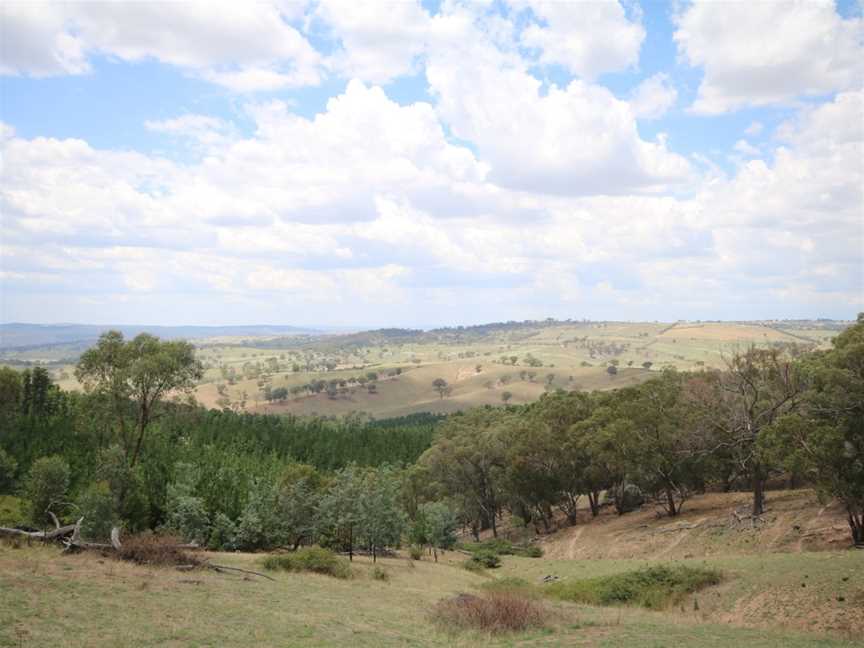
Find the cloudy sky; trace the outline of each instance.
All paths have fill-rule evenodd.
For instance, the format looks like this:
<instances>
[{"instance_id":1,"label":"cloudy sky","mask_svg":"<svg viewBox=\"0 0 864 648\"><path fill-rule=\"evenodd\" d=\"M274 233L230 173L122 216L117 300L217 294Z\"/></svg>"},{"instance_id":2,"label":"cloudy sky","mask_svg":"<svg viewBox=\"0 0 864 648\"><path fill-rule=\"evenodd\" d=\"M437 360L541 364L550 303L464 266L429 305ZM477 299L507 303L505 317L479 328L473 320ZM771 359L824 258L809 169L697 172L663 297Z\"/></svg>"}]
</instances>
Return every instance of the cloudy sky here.
<instances>
[{"instance_id":1,"label":"cloudy sky","mask_svg":"<svg viewBox=\"0 0 864 648\"><path fill-rule=\"evenodd\" d=\"M814 317L851 318L864 308L864 30L861 2L549 2L542 0L450 1L334 1L40 3L3 0L0 121L2 240L1 321L174 324L435 325L546 317L649 320Z\"/></svg>"}]
</instances>

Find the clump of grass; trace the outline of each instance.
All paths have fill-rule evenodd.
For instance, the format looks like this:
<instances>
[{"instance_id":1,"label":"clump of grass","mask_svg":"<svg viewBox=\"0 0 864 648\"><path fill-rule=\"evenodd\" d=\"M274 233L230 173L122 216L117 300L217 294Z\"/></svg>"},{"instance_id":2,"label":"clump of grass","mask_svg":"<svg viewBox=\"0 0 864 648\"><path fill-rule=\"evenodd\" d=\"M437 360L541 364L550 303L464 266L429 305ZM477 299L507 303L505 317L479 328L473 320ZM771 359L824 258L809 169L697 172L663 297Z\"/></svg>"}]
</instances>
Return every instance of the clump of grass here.
<instances>
[{"instance_id":1,"label":"clump of grass","mask_svg":"<svg viewBox=\"0 0 864 648\"><path fill-rule=\"evenodd\" d=\"M274 571L278 570L294 572L308 572L328 575L337 578L346 579L351 577L351 569L347 561L338 557L333 551L319 547L304 547L292 553L268 556L261 562L265 569Z\"/></svg>"},{"instance_id":2,"label":"clump of grass","mask_svg":"<svg viewBox=\"0 0 864 648\"><path fill-rule=\"evenodd\" d=\"M390 580L390 573L378 565L374 566L371 574L373 579L378 581L387 582Z\"/></svg>"},{"instance_id":3,"label":"clump of grass","mask_svg":"<svg viewBox=\"0 0 864 648\"><path fill-rule=\"evenodd\" d=\"M678 565L674 566L660 565L616 575L554 583L545 587L544 591L550 596L564 600L595 605L610 605L621 604L634 605L652 609L661 609L680 602L686 595L721 582L721 574L715 570Z\"/></svg>"},{"instance_id":4,"label":"clump of grass","mask_svg":"<svg viewBox=\"0 0 864 648\"><path fill-rule=\"evenodd\" d=\"M117 554L120 559L143 565L175 566L180 565L201 565L202 561L197 557L182 549L178 546L182 541L175 537L168 535L146 534L141 534L124 537L120 549Z\"/></svg>"},{"instance_id":5,"label":"clump of grass","mask_svg":"<svg viewBox=\"0 0 864 648\"><path fill-rule=\"evenodd\" d=\"M535 558L542 557L543 552L540 547L533 545L520 545L504 539L490 539L481 542L460 544L457 548L473 553L492 553L499 556L506 555L510 555Z\"/></svg>"},{"instance_id":6,"label":"clump of grass","mask_svg":"<svg viewBox=\"0 0 864 648\"><path fill-rule=\"evenodd\" d=\"M545 626L547 621L547 614L545 608L535 600L504 592L490 592L481 597L468 594L460 594L455 597L438 601L432 612L432 620L448 630L477 630L495 634L507 632L517 632Z\"/></svg>"},{"instance_id":7,"label":"clump of grass","mask_svg":"<svg viewBox=\"0 0 864 648\"><path fill-rule=\"evenodd\" d=\"M409 549L409 554L412 560L421 560L423 555L423 548L418 545L411 545Z\"/></svg>"}]
</instances>

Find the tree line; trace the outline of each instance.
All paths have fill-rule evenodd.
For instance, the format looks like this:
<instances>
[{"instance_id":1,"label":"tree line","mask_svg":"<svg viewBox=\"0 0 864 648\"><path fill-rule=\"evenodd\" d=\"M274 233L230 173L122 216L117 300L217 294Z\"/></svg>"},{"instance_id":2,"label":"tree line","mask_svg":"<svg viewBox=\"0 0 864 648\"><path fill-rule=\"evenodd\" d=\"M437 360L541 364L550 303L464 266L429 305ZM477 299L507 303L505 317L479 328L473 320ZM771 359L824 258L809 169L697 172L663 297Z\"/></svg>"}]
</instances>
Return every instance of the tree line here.
<instances>
[{"instance_id":1,"label":"tree line","mask_svg":"<svg viewBox=\"0 0 864 648\"><path fill-rule=\"evenodd\" d=\"M553 391L529 405L477 408L446 417L421 415L379 422L356 416L339 420L255 415L203 409L184 399L200 370L190 346L144 335L128 341L109 333L82 356L77 373L86 393L66 393L52 384L45 370L0 370L0 492L19 492L30 504L31 524L48 524L48 511L71 519L84 515L89 532L97 536L119 522L131 530L166 528L218 548L262 548L315 542L352 552L359 546L375 554L404 540L445 548L458 525L478 536L486 528L495 535L504 516L546 533L560 523L577 524L583 500L594 517L608 503L622 514L646 500L668 516L677 516L692 495L710 489L748 489L752 494L752 516L764 513L766 483L781 472L814 486L824 498L837 498L846 509L853 542L864 543L864 315L834 339L832 349L793 356L778 348L747 348L729 358L724 369L681 372L667 368L640 385L603 392Z\"/></svg>"}]
</instances>

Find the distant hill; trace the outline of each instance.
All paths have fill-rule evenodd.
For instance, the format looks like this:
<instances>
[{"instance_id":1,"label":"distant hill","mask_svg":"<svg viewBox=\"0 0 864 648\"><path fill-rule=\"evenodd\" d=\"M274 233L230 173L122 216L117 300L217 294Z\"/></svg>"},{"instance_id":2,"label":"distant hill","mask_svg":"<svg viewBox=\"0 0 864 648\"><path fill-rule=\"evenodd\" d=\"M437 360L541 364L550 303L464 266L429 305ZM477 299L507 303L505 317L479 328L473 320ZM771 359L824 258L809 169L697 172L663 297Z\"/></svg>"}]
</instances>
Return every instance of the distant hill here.
<instances>
[{"instance_id":1,"label":"distant hill","mask_svg":"<svg viewBox=\"0 0 864 648\"><path fill-rule=\"evenodd\" d=\"M219 326L166 326L120 325L56 324L9 323L0 325L0 350L20 349L59 345L89 345L96 341L101 333L108 330L118 330L128 337L133 337L144 331L165 339L192 338L281 336L320 333L320 331L308 328L279 325Z\"/></svg>"}]
</instances>

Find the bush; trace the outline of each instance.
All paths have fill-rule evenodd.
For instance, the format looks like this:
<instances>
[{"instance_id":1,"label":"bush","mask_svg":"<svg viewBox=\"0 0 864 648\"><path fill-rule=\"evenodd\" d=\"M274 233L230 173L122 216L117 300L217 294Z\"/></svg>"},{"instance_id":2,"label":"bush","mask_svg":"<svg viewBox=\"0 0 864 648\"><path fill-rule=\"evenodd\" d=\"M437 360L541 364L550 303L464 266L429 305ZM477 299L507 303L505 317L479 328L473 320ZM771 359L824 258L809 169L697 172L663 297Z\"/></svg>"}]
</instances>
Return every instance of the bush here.
<instances>
[{"instance_id":1,"label":"bush","mask_svg":"<svg viewBox=\"0 0 864 648\"><path fill-rule=\"evenodd\" d=\"M661 565L610 576L549 584L544 590L551 596L564 600L595 605L629 604L654 609L661 609L681 601L686 595L700 590L705 587L718 584L721 580L721 575L718 571L681 565L673 566Z\"/></svg>"},{"instance_id":2,"label":"bush","mask_svg":"<svg viewBox=\"0 0 864 648\"><path fill-rule=\"evenodd\" d=\"M204 544L210 538L210 521L203 500L197 497L187 496L178 496L171 499L169 503L168 516L166 523L166 528L173 532L175 532L188 541Z\"/></svg>"},{"instance_id":3,"label":"bush","mask_svg":"<svg viewBox=\"0 0 864 648\"><path fill-rule=\"evenodd\" d=\"M236 543L237 530L236 526L226 514L220 512L215 516L208 544L209 549L216 550L233 551L237 549L237 541Z\"/></svg>"},{"instance_id":4,"label":"bush","mask_svg":"<svg viewBox=\"0 0 864 648\"><path fill-rule=\"evenodd\" d=\"M390 579L390 574L384 569L377 565L374 566L371 574L373 579L384 582L388 582Z\"/></svg>"},{"instance_id":5,"label":"bush","mask_svg":"<svg viewBox=\"0 0 864 648\"><path fill-rule=\"evenodd\" d=\"M114 499L107 483L103 481L91 484L78 499L78 506L83 519L81 531L84 538L91 541L104 542L110 538L111 528L117 524L114 506Z\"/></svg>"},{"instance_id":6,"label":"bush","mask_svg":"<svg viewBox=\"0 0 864 648\"><path fill-rule=\"evenodd\" d=\"M24 485L24 496L29 505L30 517L33 524L39 527L53 525L53 521L46 511L50 509L57 513L63 505L70 481L70 469L68 464L62 457L54 455L37 459L33 464Z\"/></svg>"},{"instance_id":7,"label":"bush","mask_svg":"<svg viewBox=\"0 0 864 648\"><path fill-rule=\"evenodd\" d=\"M491 633L514 632L543 627L546 623L546 611L540 603L514 594L494 592L481 597L464 594L438 602L432 612L432 620L448 630L457 629L471 629Z\"/></svg>"},{"instance_id":8,"label":"bush","mask_svg":"<svg viewBox=\"0 0 864 648\"><path fill-rule=\"evenodd\" d=\"M542 549L535 545L519 545L503 539L490 539L481 542L461 544L459 548L472 553L491 553L498 556L507 555L511 555L525 557L542 557L543 553Z\"/></svg>"},{"instance_id":9,"label":"bush","mask_svg":"<svg viewBox=\"0 0 864 648\"><path fill-rule=\"evenodd\" d=\"M5 495L0 495L0 526L12 527L21 524L24 520L26 516L26 507L25 502L21 499L16 497Z\"/></svg>"},{"instance_id":10,"label":"bush","mask_svg":"<svg viewBox=\"0 0 864 648\"><path fill-rule=\"evenodd\" d=\"M412 560L421 560L423 556L423 548L417 545L412 545L409 549L409 554Z\"/></svg>"},{"instance_id":11,"label":"bush","mask_svg":"<svg viewBox=\"0 0 864 648\"><path fill-rule=\"evenodd\" d=\"M201 560L178 547L179 539L168 535L142 534L122 538L121 549L118 554L121 559L144 565L174 566L179 565L201 565Z\"/></svg>"},{"instance_id":12,"label":"bush","mask_svg":"<svg viewBox=\"0 0 864 648\"><path fill-rule=\"evenodd\" d=\"M490 551L479 551L474 553L470 560L479 564L486 568L496 568L500 566L501 560L498 555Z\"/></svg>"},{"instance_id":13,"label":"bush","mask_svg":"<svg viewBox=\"0 0 864 648\"><path fill-rule=\"evenodd\" d=\"M333 551L319 547L304 547L292 553L268 556L262 562L264 568L273 571L280 570L292 572L309 572L327 575L343 579L350 578L351 574L350 566L345 560L338 557Z\"/></svg>"}]
</instances>

